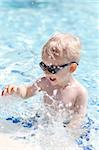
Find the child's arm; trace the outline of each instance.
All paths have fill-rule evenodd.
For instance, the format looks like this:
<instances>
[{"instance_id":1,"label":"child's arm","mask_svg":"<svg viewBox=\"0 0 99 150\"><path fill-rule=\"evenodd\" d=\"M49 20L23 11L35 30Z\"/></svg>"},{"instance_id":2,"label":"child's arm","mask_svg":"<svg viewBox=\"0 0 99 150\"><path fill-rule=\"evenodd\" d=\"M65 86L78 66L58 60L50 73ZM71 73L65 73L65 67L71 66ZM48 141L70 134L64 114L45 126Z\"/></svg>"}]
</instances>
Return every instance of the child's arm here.
<instances>
[{"instance_id":1,"label":"child's arm","mask_svg":"<svg viewBox=\"0 0 99 150\"><path fill-rule=\"evenodd\" d=\"M8 95L12 95L14 93L19 96L23 98L28 98L34 95L35 95L36 92L39 91L43 90L44 80L44 78L42 78L38 80L32 85L28 86L20 86L10 85L6 86L2 92L1 93L2 97L4 95L10 94Z\"/></svg>"},{"instance_id":2,"label":"child's arm","mask_svg":"<svg viewBox=\"0 0 99 150\"><path fill-rule=\"evenodd\" d=\"M77 97L74 108L74 113L72 117L72 119L68 125L66 125L70 128L79 128L81 125L83 121L87 111L87 107L88 95L87 91L84 89L83 89L78 97Z\"/></svg>"}]
</instances>

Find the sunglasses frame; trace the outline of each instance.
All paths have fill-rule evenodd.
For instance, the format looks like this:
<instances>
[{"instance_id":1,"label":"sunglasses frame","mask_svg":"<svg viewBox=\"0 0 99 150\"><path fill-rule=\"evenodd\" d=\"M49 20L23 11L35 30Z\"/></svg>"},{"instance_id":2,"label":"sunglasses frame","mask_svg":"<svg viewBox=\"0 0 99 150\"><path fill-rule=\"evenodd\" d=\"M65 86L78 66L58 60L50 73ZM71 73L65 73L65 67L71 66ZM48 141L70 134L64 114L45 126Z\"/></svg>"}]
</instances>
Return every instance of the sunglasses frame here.
<instances>
[{"instance_id":1,"label":"sunglasses frame","mask_svg":"<svg viewBox=\"0 0 99 150\"><path fill-rule=\"evenodd\" d=\"M60 70L67 66L71 65L72 63L76 63L78 66L78 63L77 62L73 62L61 65L56 66L54 65L46 65L42 60L39 64L39 65L43 71L47 71L46 70L53 74L55 74Z\"/></svg>"}]
</instances>

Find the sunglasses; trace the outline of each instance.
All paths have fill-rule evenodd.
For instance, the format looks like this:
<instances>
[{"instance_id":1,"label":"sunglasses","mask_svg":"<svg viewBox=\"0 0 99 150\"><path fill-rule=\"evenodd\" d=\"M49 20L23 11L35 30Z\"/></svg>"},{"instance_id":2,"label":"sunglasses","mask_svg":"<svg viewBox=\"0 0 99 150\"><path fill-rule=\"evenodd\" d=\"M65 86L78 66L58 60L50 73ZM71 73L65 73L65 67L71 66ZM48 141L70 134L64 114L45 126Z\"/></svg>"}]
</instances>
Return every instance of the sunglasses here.
<instances>
[{"instance_id":1,"label":"sunglasses","mask_svg":"<svg viewBox=\"0 0 99 150\"><path fill-rule=\"evenodd\" d=\"M66 64L56 66L54 65L47 65L43 62L40 62L39 64L43 71L47 71L46 70L53 74L55 74L60 70L67 66L71 65L72 63L76 63L78 66L78 63L77 62L73 62Z\"/></svg>"}]
</instances>

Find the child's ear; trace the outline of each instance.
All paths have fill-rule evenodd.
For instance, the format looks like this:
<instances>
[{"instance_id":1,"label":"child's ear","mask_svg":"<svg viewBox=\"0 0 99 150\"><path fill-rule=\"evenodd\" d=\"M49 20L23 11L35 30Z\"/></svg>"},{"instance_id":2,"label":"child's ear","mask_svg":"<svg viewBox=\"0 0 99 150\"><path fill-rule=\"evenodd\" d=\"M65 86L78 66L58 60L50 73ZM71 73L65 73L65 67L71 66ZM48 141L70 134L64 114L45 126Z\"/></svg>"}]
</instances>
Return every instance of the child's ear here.
<instances>
[{"instance_id":1,"label":"child's ear","mask_svg":"<svg viewBox=\"0 0 99 150\"><path fill-rule=\"evenodd\" d=\"M77 65L78 64L74 63L70 65L70 71L71 73L75 71L77 67Z\"/></svg>"}]
</instances>

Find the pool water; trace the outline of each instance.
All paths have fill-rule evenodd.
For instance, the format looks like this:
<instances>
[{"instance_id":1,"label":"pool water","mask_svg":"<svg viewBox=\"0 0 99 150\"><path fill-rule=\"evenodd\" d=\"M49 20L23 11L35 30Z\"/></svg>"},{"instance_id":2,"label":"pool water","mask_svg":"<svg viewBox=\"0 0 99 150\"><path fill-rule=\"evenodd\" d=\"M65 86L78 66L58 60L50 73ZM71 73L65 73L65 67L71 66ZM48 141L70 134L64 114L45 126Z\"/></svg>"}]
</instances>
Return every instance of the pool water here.
<instances>
[{"instance_id":1,"label":"pool water","mask_svg":"<svg viewBox=\"0 0 99 150\"><path fill-rule=\"evenodd\" d=\"M36 143L41 146L42 150L51 150L55 149L64 150L75 149L94 150L98 150L99 145L97 141L99 136L99 99L98 95L99 91L98 82L99 74L98 70L99 66L99 55L98 51L99 47L98 43L99 27L99 5L98 0L90 1L92 0L78 0L61 0L61 2L58 0L24 0L0 0L0 89L4 88L5 85L10 84L30 84L43 75L42 71L39 67L39 63L41 59L41 50L43 45L53 33L58 32L68 32L76 35L81 38L82 48L82 55L79 67L77 71L74 75L88 90L89 96L88 107L88 111L83 128L84 132L81 132L79 136L75 135L73 136L66 132L61 121L56 118L56 121L52 118L47 110L46 110L50 119L46 119L45 110L43 104L42 93L39 94L29 99L24 101L16 96L0 97L0 133L9 133L9 137L10 136L17 140L24 140L30 143ZM72 144L66 144L66 140L69 142ZM40 111L40 115L36 113Z\"/></svg>"}]
</instances>

